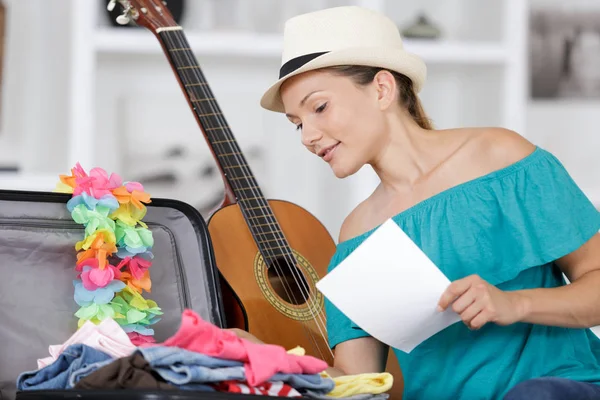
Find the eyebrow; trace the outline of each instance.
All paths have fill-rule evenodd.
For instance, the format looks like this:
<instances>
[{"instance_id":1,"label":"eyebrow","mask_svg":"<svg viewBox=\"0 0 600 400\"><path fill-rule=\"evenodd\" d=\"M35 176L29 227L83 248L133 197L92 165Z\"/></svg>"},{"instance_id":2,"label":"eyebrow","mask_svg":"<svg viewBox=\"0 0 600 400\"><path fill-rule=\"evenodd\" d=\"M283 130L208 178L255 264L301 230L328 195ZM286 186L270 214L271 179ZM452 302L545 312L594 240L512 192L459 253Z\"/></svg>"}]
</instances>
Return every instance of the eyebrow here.
<instances>
[{"instance_id":1,"label":"eyebrow","mask_svg":"<svg viewBox=\"0 0 600 400\"><path fill-rule=\"evenodd\" d=\"M301 100L299 104L301 108L303 106L310 96L320 91L321 90L317 90L309 93ZM296 117L294 115L285 113L288 118L292 117Z\"/></svg>"}]
</instances>

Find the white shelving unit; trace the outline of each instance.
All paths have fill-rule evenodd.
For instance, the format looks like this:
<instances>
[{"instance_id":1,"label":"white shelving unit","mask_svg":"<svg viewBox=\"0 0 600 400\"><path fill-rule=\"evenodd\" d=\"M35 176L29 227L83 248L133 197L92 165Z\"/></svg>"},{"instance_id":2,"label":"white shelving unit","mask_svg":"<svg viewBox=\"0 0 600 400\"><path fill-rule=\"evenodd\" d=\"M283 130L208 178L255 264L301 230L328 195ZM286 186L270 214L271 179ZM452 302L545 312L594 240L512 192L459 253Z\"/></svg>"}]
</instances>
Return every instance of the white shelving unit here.
<instances>
[{"instance_id":1,"label":"white shelving unit","mask_svg":"<svg viewBox=\"0 0 600 400\"><path fill-rule=\"evenodd\" d=\"M228 33L219 32L215 33L197 33L185 34L195 54L206 56L260 57L279 58L282 50L282 39L280 35L268 34L255 34L243 32L234 32ZM428 63L436 63L482 65L495 64L499 65L508 64L509 56L506 45L496 43L444 41L438 42L411 40L405 40L404 46L407 50L420 55ZM100 54L143 55L151 55L162 54L162 50L157 40L146 31L133 30L124 32L108 28L103 28L94 33L94 44L96 52Z\"/></svg>"},{"instance_id":2,"label":"white shelving unit","mask_svg":"<svg viewBox=\"0 0 600 400\"><path fill-rule=\"evenodd\" d=\"M66 130L56 127L55 131L63 144L62 165L53 164L43 168L23 168L25 174L0 174L0 188L20 188L52 190L57 180L54 170L66 173L76 161L88 169L105 161L99 154L99 145L113 146L120 140L118 130L123 128L123 102L145 101L153 95L148 87L171 87L177 92L171 70L166 67L159 43L151 33L144 29L125 29L109 27L97 0L70 0L59 28L64 30L69 54L63 76L68 85L68 101L64 114ZM491 121L525 134L527 101L526 50L528 10L527 0L491 0L501 12L491 17L490 24L500 26L498 37L488 37L479 16L462 12L471 9L472 0L433 0L429 2L458 8L451 22L455 32L437 41L405 40L406 49L423 57L429 69L424 98L425 108L433 110L434 119L446 124L463 123L463 117L452 118L472 106L487 107L485 115L491 115ZM226 91L226 84L222 83L228 76L243 74L247 81L239 85L257 101L266 78L276 76L282 43L280 34L186 29L186 35L194 51L210 71L209 81L222 91ZM346 190L343 195L347 205L332 213L328 226L335 232L341 215L335 213L345 213L366 196L377 182L373 173L366 168L344 183ZM298 189L290 184L281 193L294 193L294 199L319 216L329 215L328 201L309 187ZM285 122L278 121L275 116L263 115L258 107L246 112L258 118L251 131L243 133L249 137L267 137L265 132L286 129ZM393 10L402 0L355 0L344 2L379 10L395 18ZM300 162L312 163L302 169L313 175L324 176L320 186L335 184L312 159L299 157ZM119 91L107 98L108 77L113 77L121 82L131 83L132 89L115 85ZM51 5L41 0L31 0L35 5L13 0L13 7L29 7L30 13ZM476 25L473 21L483 26L481 34L460 35L464 26ZM274 178L265 184L279 188L286 184L283 178ZM495 84L489 92L479 89L481 79ZM285 161L270 157L269 169ZM299 180L308 185L310 181L293 176L290 180L295 186ZM198 13L188 8L187 22ZM444 15L437 15L436 21L445 25ZM40 15L37 23L50 24ZM475 122L488 124L486 116ZM289 143L297 143L297 139L284 139ZM480 81L470 79L481 74ZM256 79L257 87L249 87ZM407 7L417 7L413 1Z\"/></svg>"}]
</instances>

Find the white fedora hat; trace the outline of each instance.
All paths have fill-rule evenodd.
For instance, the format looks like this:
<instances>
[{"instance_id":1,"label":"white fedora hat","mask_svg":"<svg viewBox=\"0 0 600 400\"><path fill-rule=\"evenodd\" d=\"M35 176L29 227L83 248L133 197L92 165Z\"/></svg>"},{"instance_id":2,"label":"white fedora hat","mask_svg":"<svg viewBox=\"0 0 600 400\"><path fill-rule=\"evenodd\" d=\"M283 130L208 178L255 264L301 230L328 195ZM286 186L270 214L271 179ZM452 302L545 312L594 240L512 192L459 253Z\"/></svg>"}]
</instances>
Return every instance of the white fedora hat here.
<instances>
[{"instance_id":1,"label":"white fedora hat","mask_svg":"<svg viewBox=\"0 0 600 400\"><path fill-rule=\"evenodd\" d=\"M424 84L426 76L426 67L421 58L404 50L402 38L397 27L392 20L378 12L356 6L346 6L325 9L296 16L286 21L284 30L283 49L279 78L262 96L260 103L263 108L278 112L285 112L279 93L280 86L286 79L304 72L326 67L345 65L360 65L384 68L403 74L412 80L414 90L418 93Z\"/></svg>"}]
</instances>

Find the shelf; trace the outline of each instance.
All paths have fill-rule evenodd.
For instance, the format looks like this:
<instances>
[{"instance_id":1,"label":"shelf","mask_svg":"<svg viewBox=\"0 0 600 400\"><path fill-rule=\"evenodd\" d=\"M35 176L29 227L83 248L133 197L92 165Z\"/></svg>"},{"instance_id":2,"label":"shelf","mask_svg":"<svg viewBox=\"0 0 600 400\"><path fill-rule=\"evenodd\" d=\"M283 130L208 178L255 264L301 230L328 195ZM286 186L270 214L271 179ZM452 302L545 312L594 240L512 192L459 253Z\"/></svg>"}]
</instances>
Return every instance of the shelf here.
<instances>
[{"instance_id":1,"label":"shelf","mask_svg":"<svg viewBox=\"0 0 600 400\"><path fill-rule=\"evenodd\" d=\"M59 179L58 175L44 175L30 174L8 173L0 173L0 189L7 190L15 190L34 191L51 192L54 190Z\"/></svg>"},{"instance_id":2,"label":"shelf","mask_svg":"<svg viewBox=\"0 0 600 400\"><path fill-rule=\"evenodd\" d=\"M279 58L281 54L282 40L279 35L242 32L209 32L199 33L193 32L186 34L191 47L196 55L226 56L237 57L256 57ZM409 51L419 55L428 63L471 64L504 64L508 59L508 51L499 43L445 41L405 40L405 48ZM96 30L95 39L95 50L101 54L129 54L133 55L152 54L161 54L162 50L157 39L148 30L133 28L129 29L119 28L104 28Z\"/></svg>"},{"instance_id":3,"label":"shelf","mask_svg":"<svg viewBox=\"0 0 600 400\"><path fill-rule=\"evenodd\" d=\"M240 32L219 32L207 33L185 33L194 53L201 54L232 56L274 57L279 56L282 43L278 36L266 34L259 34ZM158 41L150 31L144 29L130 28L126 30L122 28L105 28L98 30L95 36L95 45L97 53L114 54L159 54L163 51Z\"/></svg>"}]
</instances>

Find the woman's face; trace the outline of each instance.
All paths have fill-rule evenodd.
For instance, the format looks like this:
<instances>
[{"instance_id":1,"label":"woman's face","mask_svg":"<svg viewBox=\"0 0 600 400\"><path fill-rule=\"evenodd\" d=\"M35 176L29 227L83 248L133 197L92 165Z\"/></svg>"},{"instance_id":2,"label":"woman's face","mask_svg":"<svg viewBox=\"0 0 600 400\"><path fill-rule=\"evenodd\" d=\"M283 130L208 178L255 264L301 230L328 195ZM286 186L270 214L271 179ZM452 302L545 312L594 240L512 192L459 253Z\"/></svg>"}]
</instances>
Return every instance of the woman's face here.
<instances>
[{"instance_id":1,"label":"woman's face","mask_svg":"<svg viewBox=\"0 0 600 400\"><path fill-rule=\"evenodd\" d=\"M374 159L384 143L385 121L382 109L381 87L375 82L366 86L358 86L350 78L333 74L325 71L310 71L290 78L282 86L280 91L287 117L301 132L302 143L312 152L328 163L337 177L342 178L352 175L364 165Z\"/></svg>"}]
</instances>

